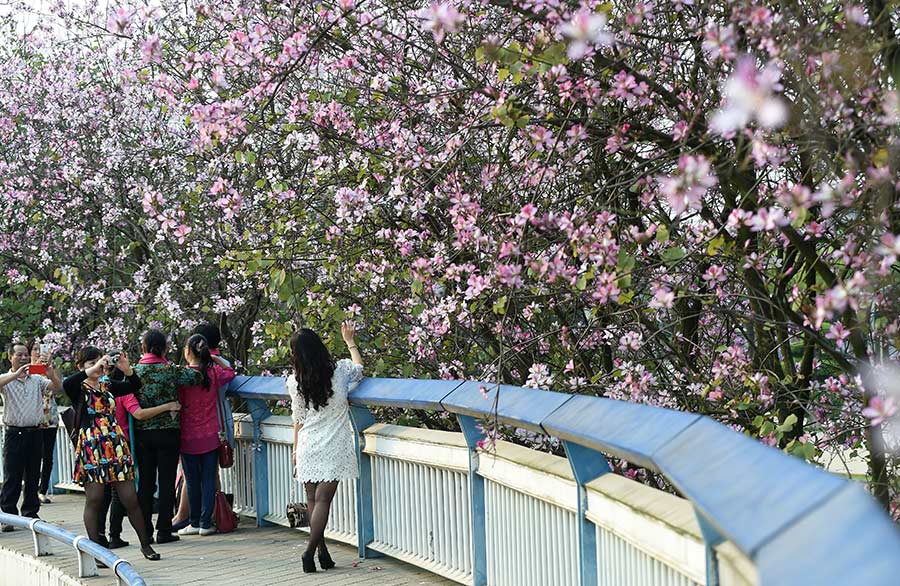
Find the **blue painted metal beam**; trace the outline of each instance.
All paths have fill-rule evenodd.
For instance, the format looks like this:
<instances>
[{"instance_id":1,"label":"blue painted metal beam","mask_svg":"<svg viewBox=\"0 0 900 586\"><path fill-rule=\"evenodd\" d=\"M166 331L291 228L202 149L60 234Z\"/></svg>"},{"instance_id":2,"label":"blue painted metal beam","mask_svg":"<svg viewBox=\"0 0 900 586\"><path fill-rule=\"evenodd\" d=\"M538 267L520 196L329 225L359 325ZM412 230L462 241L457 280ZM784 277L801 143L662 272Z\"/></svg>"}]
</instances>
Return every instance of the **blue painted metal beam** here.
<instances>
[{"instance_id":1,"label":"blue painted metal beam","mask_svg":"<svg viewBox=\"0 0 900 586\"><path fill-rule=\"evenodd\" d=\"M865 585L870 586L895 586L900 583L900 554L897 547L900 535L897 527L864 489L855 483L844 482L842 488L813 512L784 530L761 549L756 557L760 584L776 586L791 586L802 584L821 586Z\"/></svg>"},{"instance_id":2,"label":"blue painted metal beam","mask_svg":"<svg viewBox=\"0 0 900 586\"><path fill-rule=\"evenodd\" d=\"M491 383L470 381L461 385L442 401L443 408L452 413L478 418L491 418L496 410L501 423L522 428L537 433L544 433L540 422L574 396L566 394L506 385L497 386ZM483 386L487 391L486 396L480 391Z\"/></svg>"},{"instance_id":3,"label":"blue painted metal beam","mask_svg":"<svg viewBox=\"0 0 900 586\"><path fill-rule=\"evenodd\" d=\"M254 487L257 526L261 527L272 524L263 519L270 513L268 489L269 476L268 471L267 444L262 440L261 427L262 422L272 415L265 401L257 398L247 400L253 423L253 445ZM273 378L271 377L259 377L263 378Z\"/></svg>"},{"instance_id":4,"label":"blue painted metal beam","mask_svg":"<svg viewBox=\"0 0 900 586\"><path fill-rule=\"evenodd\" d=\"M564 440L563 444L578 487L578 531L580 582L581 586L596 586L598 582L598 561L597 556L596 525L587 518L586 514L588 509L586 484L605 474L610 473L611 469L604 455L594 450Z\"/></svg>"},{"instance_id":5,"label":"blue painted metal beam","mask_svg":"<svg viewBox=\"0 0 900 586\"><path fill-rule=\"evenodd\" d=\"M457 418L468 447L469 459L470 513L472 524L472 560L473 586L487 586L487 561L485 479L478 473L479 462L478 455L478 444L485 436L476 419L466 415L458 415Z\"/></svg>"},{"instance_id":6,"label":"blue painted metal beam","mask_svg":"<svg viewBox=\"0 0 900 586\"><path fill-rule=\"evenodd\" d=\"M372 550L369 546L374 540L374 493L371 457L364 452L365 430L376 423L375 417L368 408L351 405L350 410L351 419L354 429L354 436L359 472L359 476L356 487L357 537L358 547L358 554L360 558L367 558L382 557L381 553Z\"/></svg>"},{"instance_id":7,"label":"blue painted metal beam","mask_svg":"<svg viewBox=\"0 0 900 586\"><path fill-rule=\"evenodd\" d=\"M656 470L652 455L701 418L698 415L602 398L576 395L542 421L542 427L549 435L611 455L652 470Z\"/></svg>"},{"instance_id":8,"label":"blue painted metal beam","mask_svg":"<svg viewBox=\"0 0 900 586\"><path fill-rule=\"evenodd\" d=\"M461 385L462 381L371 378L365 378L350 394L350 403L370 406L380 406L427 410L442 410L441 401Z\"/></svg>"},{"instance_id":9,"label":"blue painted metal beam","mask_svg":"<svg viewBox=\"0 0 900 586\"><path fill-rule=\"evenodd\" d=\"M751 558L760 547L786 527L791 525L846 485L846 481L794 457L788 456L704 417L658 450L652 457L656 465L684 496L690 499L698 512L721 535L733 542Z\"/></svg>"}]
</instances>

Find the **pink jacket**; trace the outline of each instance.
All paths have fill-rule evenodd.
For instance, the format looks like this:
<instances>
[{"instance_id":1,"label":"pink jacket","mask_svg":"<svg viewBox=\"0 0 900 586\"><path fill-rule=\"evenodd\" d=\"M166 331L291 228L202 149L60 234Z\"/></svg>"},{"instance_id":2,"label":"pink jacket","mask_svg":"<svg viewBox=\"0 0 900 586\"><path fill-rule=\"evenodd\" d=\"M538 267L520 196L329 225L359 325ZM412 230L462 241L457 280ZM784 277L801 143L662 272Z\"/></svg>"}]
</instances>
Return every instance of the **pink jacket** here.
<instances>
[{"instance_id":1,"label":"pink jacket","mask_svg":"<svg viewBox=\"0 0 900 586\"><path fill-rule=\"evenodd\" d=\"M224 368L214 363L209 369L210 388L206 389L201 385L178 388L179 400L182 406L181 415L181 452L187 454L204 454L217 449L219 442L218 435L220 428L217 411L218 393L219 388L230 382L235 376L234 370L230 368Z\"/></svg>"}]
</instances>

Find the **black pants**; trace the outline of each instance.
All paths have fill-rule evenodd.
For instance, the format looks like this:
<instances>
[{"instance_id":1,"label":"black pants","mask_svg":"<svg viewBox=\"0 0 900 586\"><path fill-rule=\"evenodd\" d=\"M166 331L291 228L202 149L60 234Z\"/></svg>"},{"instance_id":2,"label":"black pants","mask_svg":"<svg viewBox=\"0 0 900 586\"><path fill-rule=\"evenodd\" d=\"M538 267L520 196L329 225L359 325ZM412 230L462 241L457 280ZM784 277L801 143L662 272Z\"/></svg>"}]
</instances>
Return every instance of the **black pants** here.
<instances>
[{"instance_id":1,"label":"black pants","mask_svg":"<svg viewBox=\"0 0 900 586\"><path fill-rule=\"evenodd\" d=\"M39 489L39 494L47 495L50 486L50 482L53 466L54 454L58 427L49 427L41 430L42 440L42 452L41 469Z\"/></svg>"},{"instance_id":2,"label":"black pants","mask_svg":"<svg viewBox=\"0 0 900 586\"><path fill-rule=\"evenodd\" d=\"M118 497L117 491L111 486L108 483L105 487L104 501L100 513L100 521L99 525L101 534L105 533L107 513L109 516L109 538L121 536L123 524L123 520L126 514L125 509Z\"/></svg>"},{"instance_id":3,"label":"black pants","mask_svg":"<svg viewBox=\"0 0 900 586\"><path fill-rule=\"evenodd\" d=\"M180 451L180 429L161 429L159 430L135 430L135 454L137 459L139 480L138 497L148 530L152 530L153 495L156 490L158 477L158 513L156 530L164 533L171 532L172 518L174 514L175 498L175 483Z\"/></svg>"},{"instance_id":4,"label":"black pants","mask_svg":"<svg viewBox=\"0 0 900 586\"><path fill-rule=\"evenodd\" d=\"M22 516L36 518L40 507L38 496L42 447L42 436L39 428L26 428L6 427L3 451L4 482L0 495L0 508L4 513L19 514L18 503L24 480L24 495L21 512Z\"/></svg>"}]
</instances>

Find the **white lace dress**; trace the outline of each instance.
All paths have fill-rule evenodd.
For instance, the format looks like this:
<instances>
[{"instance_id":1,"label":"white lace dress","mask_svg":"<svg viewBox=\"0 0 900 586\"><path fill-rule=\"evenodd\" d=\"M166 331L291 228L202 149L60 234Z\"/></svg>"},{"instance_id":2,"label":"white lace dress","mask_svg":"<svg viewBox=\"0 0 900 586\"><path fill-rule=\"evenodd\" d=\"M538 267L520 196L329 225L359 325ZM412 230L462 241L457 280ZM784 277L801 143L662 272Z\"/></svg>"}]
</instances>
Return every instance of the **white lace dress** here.
<instances>
[{"instance_id":1,"label":"white lace dress","mask_svg":"<svg viewBox=\"0 0 900 586\"><path fill-rule=\"evenodd\" d=\"M292 400L292 419L302 425L297 437L296 478L299 482L316 482L338 480L350 480L359 477L352 426L349 415L348 393L357 386L362 378L362 366L354 364L349 358L338 361L332 379L333 395L322 409L307 408L298 388L295 376L289 376L286 384Z\"/></svg>"}]
</instances>

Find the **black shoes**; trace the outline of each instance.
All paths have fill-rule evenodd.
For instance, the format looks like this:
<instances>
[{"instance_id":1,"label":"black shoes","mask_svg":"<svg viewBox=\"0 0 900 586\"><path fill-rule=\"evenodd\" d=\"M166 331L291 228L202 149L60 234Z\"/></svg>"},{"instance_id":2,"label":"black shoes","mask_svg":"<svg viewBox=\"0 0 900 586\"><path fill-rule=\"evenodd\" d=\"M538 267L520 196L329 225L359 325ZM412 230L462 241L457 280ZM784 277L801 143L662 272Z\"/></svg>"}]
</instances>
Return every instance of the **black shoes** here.
<instances>
[{"instance_id":1,"label":"black shoes","mask_svg":"<svg viewBox=\"0 0 900 586\"><path fill-rule=\"evenodd\" d=\"M16 528L12 525L7 524L4 524L0 525L0 531L5 532L13 532Z\"/></svg>"},{"instance_id":2,"label":"black shoes","mask_svg":"<svg viewBox=\"0 0 900 586\"><path fill-rule=\"evenodd\" d=\"M336 567L336 565L327 549L323 548L319 550L318 557L320 567L324 570L328 570Z\"/></svg>"},{"instance_id":3,"label":"black shoes","mask_svg":"<svg viewBox=\"0 0 900 586\"><path fill-rule=\"evenodd\" d=\"M125 547L129 546L129 542L122 540L120 536L114 535L110 537L108 543L107 548L111 550Z\"/></svg>"},{"instance_id":4,"label":"black shoes","mask_svg":"<svg viewBox=\"0 0 900 586\"><path fill-rule=\"evenodd\" d=\"M100 545L105 548L109 548L110 543L109 541L104 534L100 534L97 539L96 542L99 546Z\"/></svg>"},{"instance_id":5,"label":"black shoes","mask_svg":"<svg viewBox=\"0 0 900 586\"><path fill-rule=\"evenodd\" d=\"M314 556L315 552L307 552L302 555L302 568L304 573L314 573L317 571L316 569Z\"/></svg>"},{"instance_id":6,"label":"black shoes","mask_svg":"<svg viewBox=\"0 0 900 586\"><path fill-rule=\"evenodd\" d=\"M156 543L163 544L172 542L176 542L180 540L179 536L169 532L157 532Z\"/></svg>"},{"instance_id":7,"label":"black shoes","mask_svg":"<svg viewBox=\"0 0 900 586\"><path fill-rule=\"evenodd\" d=\"M141 548L141 552L146 559L152 561L156 561L162 559L159 553L155 552L152 546L148 545Z\"/></svg>"}]
</instances>

